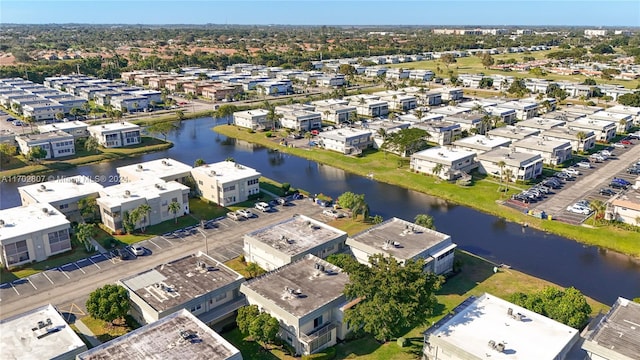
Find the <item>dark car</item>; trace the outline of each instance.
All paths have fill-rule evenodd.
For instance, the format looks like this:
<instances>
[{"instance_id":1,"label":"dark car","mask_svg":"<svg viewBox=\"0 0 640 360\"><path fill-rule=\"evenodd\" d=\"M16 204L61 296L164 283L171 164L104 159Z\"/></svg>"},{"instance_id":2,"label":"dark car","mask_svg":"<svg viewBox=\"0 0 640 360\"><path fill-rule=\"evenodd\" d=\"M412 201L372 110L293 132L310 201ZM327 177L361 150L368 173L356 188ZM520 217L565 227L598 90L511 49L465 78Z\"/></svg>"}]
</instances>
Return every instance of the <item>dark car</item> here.
<instances>
[{"instance_id":1,"label":"dark car","mask_svg":"<svg viewBox=\"0 0 640 360\"><path fill-rule=\"evenodd\" d=\"M627 186L618 182L611 182L609 185L609 187L616 189L627 189Z\"/></svg>"},{"instance_id":2,"label":"dark car","mask_svg":"<svg viewBox=\"0 0 640 360\"><path fill-rule=\"evenodd\" d=\"M131 253L125 249L123 248L117 248L119 249L115 249L115 256L122 260L126 260L132 257Z\"/></svg>"},{"instance_id":3,"label":"dark car","mask_svg":"<svg viewBox=\"0 0 640 360\"><path fill-rule=\"evenodd\" d=\"M602 195L608 196L612 196L616 194L616 192L611 189L607 188L603 188L599 190L599 194Z\"/></svg>"},{"instance_id":4,"label":"dark car","mask_svg":"<svg viewBox=\"0 0 640 360\"><path fill-rule=\"evenodd\" d=\"M640 167L632 167L627 169L627 173L634 175L636 175L640 174Z\"/></svg>"},{"instance_id":5,"label":"dark car","mask_svg":"<svg viewBox=\"0 0 640 360\"><path fill-rule=\"evenodd\" d=\"M625 179L619 178L614 177L612 181L612 182L616 182L624 185L627 186L631 185L631 183Z\"/></svg>"}]
</instances>

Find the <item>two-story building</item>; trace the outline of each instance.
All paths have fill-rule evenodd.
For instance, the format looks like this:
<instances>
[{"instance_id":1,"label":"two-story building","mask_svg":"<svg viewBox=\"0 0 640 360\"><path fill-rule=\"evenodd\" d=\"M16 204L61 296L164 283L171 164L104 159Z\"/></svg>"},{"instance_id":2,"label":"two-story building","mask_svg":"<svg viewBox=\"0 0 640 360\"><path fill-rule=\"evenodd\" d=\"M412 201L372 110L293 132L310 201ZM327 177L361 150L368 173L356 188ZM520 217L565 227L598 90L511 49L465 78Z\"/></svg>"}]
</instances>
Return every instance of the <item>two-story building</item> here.
<instances>
[{"instance_id":1,"label":"two-story building","mask_svg":"<svg viewBox=\"0 0 640 360\"><path fill-rule=\"evenodd\" d=\"M594 148L596 141L596 134L592 131L584 131L573 130L566 127L558 127L543 131L540 135L549 139L569 141L571 144L572 150L577 152L582 151L586 152Z\"/></svg>"},{"instance_id":2,"label":"two-story building","mask_svg":"<svg viewBox=\"0 0 640 360\"><path fill-rule=\"evenodd\" d=\"M147 179L138 181L129 182L103 188L100 192L96 202L99 207L103 225L115 233L124 229L123 220L124 212L130 213L143 204L149 205L151 209L147 214L141 214L141 219L133 225L135 229L153 225L182 216L189 213L189 205L188 201L189 187L174 181L166 182L160 179ZM180 209L174 214L169 209L169 205L173 202L179 203Z\"/></svg>"},{"instance_id":3,"label":"two-story building","mask_svg":"<svg viewBox=\"0 0 640 360\"><path fill-rule=\"evenodd\" d=\"M232 161L224 161L192 168L191 174L195 181L198 192L203 199L213 202L222 206L227 206L248 200L249 196L260 193L259 180L261 174L254 169L245 166Z\"/></svg>"},{"instance_id":4,"label":"two-story building","mask_svg":"<svg viewBox=\"0 0 640 360\"><path fill-rule=\"evenodd\" d=\"M424 260L424 270L438 274L445 274L453 270L454 252L457 245L453 243L450 236L415 224L398 218L394 217L348 238L346 242L358 262L370 266L369 259L374 254L382 254L386 257L393 257L402 264L409 260Z\"/></svg>"},{"instance_id":5,"label":"two-story building","mask_svg":"<svg viewBox=\"0 0 640 360\"><path fill-rule=\"evenodd\" d=\"M163 158L135 164L128 165L116 168L119 179L121 183L138 181L143 180L147 180L160 179L164 181L176 181L186 185L187 179L191 177L191 173L192 167L188 165L169 158Z\"/></svg>"},{"instance_id":6,"label":"two-story building","mask_svg":"<svg viewBox=\"0 0 640 360\"><path fill-rule=\"evenodd\" d=\"M493 136L497 136L509 139L513 141L517 141L529 137L537 135L541 132L539 130L528 128L523 128L519 126L506 126L504 127L499 127L488 131L488 135Z\"/></svg>"},{"instance_id":7,"label":"two-story building","mask_svg":"<svg viewBox=\"0 0 640 360\"><path fill-rule=\"evenodd\" d=\"M500 107L516 110L516 118L519 120L525 120L530 119L538 115L538 107L539 107L538 103L533 102L514 101L508 102L500 104Z\"/></svg>"},{"instance_id":8,"label":"two-story building","mask_svg":"<svg viewBox=\"0 0 640 360\"><path fill-rule=\"evenodd\" d=\"M583 117L571 122L567 123L567 127L573 130L587 132L591 131L595 133L596 137L596 141L607 142L611 141L615 137L617 128L617 124L613 121L592 119L587 117Z\"/></svg>"},{"instance_id":9,"label":"two-story building","mask_svg":"<svg viewBox=\"0 0 640 360\"><path fill-rule=\"evenodd\" d=\"M535 117L527 120L519 121L518 124L521 128L530 129L541 131L544 131L564 126L566 125L566 121L559 119L551 118L547 118Z\"/></svg>"},{"instance_id":10,"label":"two-story building","mask_svg":"<svg viewBox=\"0 0 640 360\"><path fill-rule=\"evenodd\" d=\"M373 145L372 132L367 129L343 128L319 133L318 137L319 139L318 144L326 149L339 152L346 155L357 155L361 154L363 150Z\"/></svg>"},{"instance_id":11,"label":"two-story building","mask_svg":"<svg viewBox=\"0 0 640 360\"><path fill-rule=\"evenodd\" d=\"M456 149L445 147L434 147L412 154L411 156L410 169L417 172L437 176L445 180L452 180L460 177L477 167L475 160L476 152L460 149Z\"/></svg>"},{"instance_id":12,"label":"two-story building","mask_svg":"<svg viewBox=\"0 0 640 360\"><path fill-rule=\"evenodd\" d=\"M240 286L245 280L243 276L207 255L201 252L157 265L153 268L119 280L120 284L128 291L131 305L130 314L141 324L150 324L182 309L186 309L207 325L214 326L233 316L238 309L246 304L244 296L239 292Z\"/></svg>"},{"instance_id":13,"label":"two-story building","mask_svg":"<svg viewBox=\"0 0 640 360\"><path fill-rule=\"evenodd\" d=\"M114 148L135 145L141 143L141 131L140 126L123 121L123 122L114 123L99 125L89 126L87 130L91 136L97 139L99 144L100 145L106 148Z\"/></svg>"},{"instance_id":14,"label":"two-story building","mask_svg":"<svg viewBox=\"0 0 640 360\"><path fill-rule=\"evenodd\" d=\"M344 313L347 302L344 293L344 288L349 280L349 276L339 268L313 255L309 254L296 261L271 272L242 284L240 290L246 297L249 304L258 306L261 311L265 312L278 319L281 327L277 335L295 349L296 354L303 355L315 353L336 344L338 340L343 340L348 332L348 327L344 320Z\"/></svg>"},{"instance_id":15,"label":"two-story building","mask_svg":"<svg viewBox=\"0 0 640 360\"><path fill-rule=\"evenodd\" d=\"M397 95L381 97L381 100L386 101L389 107L393 110L402 112L406 112L417 107L417 101L416 96L404 94L400 94L402 95Z\"/></svg>"},{"instance_id":16,"label":"two-story building","mask_svg":"<svg viewBox=\"0 0 640 360\"><path fill-rule=\"evenodd\" d=\"M490 174L497 177L504 176L507 169L511 172L512 175L510 180L514 182L517 180L524 181L534 179L542 174L543 164L543 159L541 155L524 152L518 152L513 149L505 147L501 147L478 155L477 159L479 164L478 171L484 174Z\"/></svg>"},{"instance_id":17,"label":"two-story building","mask_svg":"<svg viewBox=\"0 0 640 360\"><path fill-rule=\"evenodd\" d=\"M357 111L356 106L348 105L348 101L342 100L329 99L327 100L320 100L312 103L315 107L315 111L320 113L322 121L339 124L351 121L355 116L354 115Z\"/></svg>"},{"instance_id":18,"label":"two-story building","mask_svg":"<svg viewBox=\"0 0 640 360\"><path fill-rule=\"evenodd\" d=\"M570 142L566 140L561 140L548 138L544 136L529 137L515 142L512 145L515 150L527 153L538 154L542 156L544 164L545 163L553 166L561 164L572 158L572 147Z\"/></svg>"},{"instance_id":19,"label":"two-story building","mask_svg":"<svg viewBox=\"0 0 640 360\"><path fill-rule=\"evenodd\" d=\"M76 139L81 138L85 138L89 136L88 130L88 126L86 123L79 121L69 121L65 122L50 124L39 125L38 129L40 133L47 133L61 131L73 136Z\"/></svg>"},{"instance_id":20,"label":"two-story building","mask_svg":"<svg viewBox=\"0 0 640 360\"><path fill-rule=\"evenodd\" d=\"M430 136L428 137L428 141L436 143L442 146L449 145L457 138L461 136L462 130L461 124L444 121L434 120L436 121L425 121L414 123L410 126L427 131Z\"/></svg>"},{"instance_id":21,"label":"two-story building","mask_svg":"<svg viewBox=\"0 0 640 360\"><path fill-rule=\"evenodd\" d=\"M444 101L458 101L462 100L463 96L463 92L462 88L441 87L439 90L441 94L441 99Z\"/></svg>"},{"instance_id":22,"label":"two-story building","mask_svg":"<svg viewBox=\"0 0 640 360\"><path fill-rule=\"evenodd\" d=\"M31 205L0 210L0 262L8 269L33 262L45 260L50 256L71 250L70 223L63 214L47 203L37 203Z\"/></svg>"},{"instance_id":23,"label":"two-story building","mask_svg":"<svg viewBox=\"0 0 640 360\"><path fill-rule=\"evenodd\" d=\"M235 125L238 126L254 130L259 130L272 129L275 125L272 120L267 120L268 111L264 109L255 109L251 110L236 112L233 115L233 120Z\"/></svg>"},{"instance_id":24,"label":"two-story building","mask_svg":"<svg viewBox=\"0 0 640 360\"><path fill-rule=\"evenodd\" d=\"M389 105L387 101L370 99L366 100L362 99L362 100L353 101L348 104L356 107L356 111L358 115L370 117L380 117L388 115L389 111Z\"/></svg>"},{"instance_id":25,"label":"two-story building","mask_svg":"<svg viewBox=\"0 0 640 360\"><path fill-rule=\"evenodd\" d=\"M310 131L316 129L320 129L322 126L321 114L316 111L310 110L305 106L283 105L285 106L277 106L275 110L280 115L279 124L281 127L299 131Z\"/></svg>"},{"instance_id":26,"label":"two-story building","mask_svg":"<svg viewBox=\"0 0 640 360\"><path fill-rule=\"evenodd\" d=\"M279 222L251 232L244 235L244 254L246 261L256 263L266 270L273 270L302 258L309 253L322 258L343 250L347 234L322 222L303 215L298 215Z\"/></svg>"},{"instance_id":27,"label":"two-story building","mask_svg":"<svg viewBox=\"0 0 640 360\"><path fill-rule=\"evenodd\" d=\"M39 147L46 151L46 155L44 159L53 159L75 155L75 140L73 136L63 131L56 131L47 133L35 134L17 135L15 139L19 147L20 152L25 155L28 155L31 150L36 147Z\"/></svg>"},{"instance_id":28,"label":"two-story building","mask_svg":"<svg viewBox=\"0 0 640 360\"><path fill-rule=\"evenodd\" d=\"M496 149L500 147L509 146L511 143L511 139L509 139L497 136L483 135L476 135L460 139L453 142L454 146L461 149L472 151L479 155L480 154Z\"/></svg>"}]
</instances>

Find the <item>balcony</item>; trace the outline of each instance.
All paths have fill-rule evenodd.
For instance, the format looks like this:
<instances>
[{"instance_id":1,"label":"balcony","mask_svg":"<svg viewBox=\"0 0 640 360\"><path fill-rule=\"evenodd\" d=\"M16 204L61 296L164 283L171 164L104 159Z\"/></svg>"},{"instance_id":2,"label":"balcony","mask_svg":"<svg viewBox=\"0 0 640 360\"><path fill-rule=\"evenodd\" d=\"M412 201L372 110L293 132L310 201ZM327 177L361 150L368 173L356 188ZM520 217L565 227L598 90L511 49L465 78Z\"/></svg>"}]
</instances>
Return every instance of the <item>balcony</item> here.
<instances>
[{"instance_id":1,"label":"balcony","mask_svg":"<svg viewBox=\"0 0 640 360\"><path fill-rule=\"evenodd\" d=\"M310 354L323 349L334 341L335 341L335 334L332 335L332 332L336 329L337 325L333 324L332 322L328 322L312 332L308 334L302 334L299 339L299 340L304 346L308 352Z\"/></svg>"}]
</instances>

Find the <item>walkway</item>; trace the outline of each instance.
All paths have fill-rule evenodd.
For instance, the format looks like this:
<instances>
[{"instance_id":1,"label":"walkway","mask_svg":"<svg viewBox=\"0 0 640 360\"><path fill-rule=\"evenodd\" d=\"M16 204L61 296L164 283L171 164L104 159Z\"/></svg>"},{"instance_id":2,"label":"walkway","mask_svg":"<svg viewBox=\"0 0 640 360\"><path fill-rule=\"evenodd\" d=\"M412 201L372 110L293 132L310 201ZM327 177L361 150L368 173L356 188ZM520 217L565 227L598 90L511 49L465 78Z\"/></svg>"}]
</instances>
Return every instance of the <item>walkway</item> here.
<instances>
[{"instance_id":1,"label":"walkway","mask_svg":"<svg viewBox=\"0 0 640 360\"><path fill-rule=\"evenodd\" d=\"M79 319L77 319L74 324L75 326L83 337L91 344L91 347L95 347L100 345L102 344L87 326Z\"/></svg>"}]
</instances>

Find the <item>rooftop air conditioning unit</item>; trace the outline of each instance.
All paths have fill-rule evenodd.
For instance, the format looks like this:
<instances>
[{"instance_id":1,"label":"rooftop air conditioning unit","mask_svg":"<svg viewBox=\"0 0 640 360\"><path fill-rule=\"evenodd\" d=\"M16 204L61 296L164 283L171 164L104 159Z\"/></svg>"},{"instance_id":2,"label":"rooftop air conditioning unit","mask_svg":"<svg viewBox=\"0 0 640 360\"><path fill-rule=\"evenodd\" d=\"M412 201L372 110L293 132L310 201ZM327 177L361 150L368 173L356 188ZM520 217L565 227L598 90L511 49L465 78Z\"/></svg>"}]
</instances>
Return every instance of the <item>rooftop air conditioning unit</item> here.
<instances>
[{"instance_id":1,"label":"rooftop air conditioning unit","mask_svg":"<svg viewBox=\"0 0 640 360\"><path fill-rule=\"evenodd\" d=\"M48 208L42 208L42 212L48 216L49 214L50 216L49 210Z\"/></svg>"},{"instance_id":2,"label":"rooftop air conditioning unit","mask_svg":"<svg viewBox=\"0 0 640 360\"><path fill-rule=\"evenodd\" d=\"M129 190L125 190L124 195L125 199L126 198L130 197L131 193Z\"/></svg>"}]
</instances>

